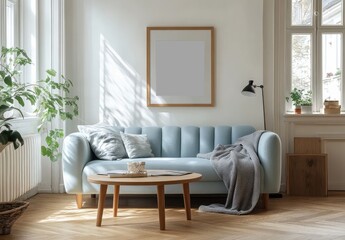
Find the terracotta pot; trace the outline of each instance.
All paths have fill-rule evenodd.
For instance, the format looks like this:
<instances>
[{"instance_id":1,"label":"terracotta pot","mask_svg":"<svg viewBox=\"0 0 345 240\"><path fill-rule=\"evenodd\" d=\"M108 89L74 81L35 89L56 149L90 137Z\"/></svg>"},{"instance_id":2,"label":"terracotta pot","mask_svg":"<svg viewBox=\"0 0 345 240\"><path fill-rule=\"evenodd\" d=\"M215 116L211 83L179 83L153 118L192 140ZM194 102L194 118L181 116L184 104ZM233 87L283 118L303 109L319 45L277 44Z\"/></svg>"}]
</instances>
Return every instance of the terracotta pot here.
<instances>
[{"instance_id":1,"label":"terracotta pot","mask_svg":"<svg viewBox=\"0 0 345 240\"><path fill-rule=\"evenodd\" d=\"M295 107L295 114L301 114L301 108L302 107L299 106Z\"/></svg>"}]
</instances>

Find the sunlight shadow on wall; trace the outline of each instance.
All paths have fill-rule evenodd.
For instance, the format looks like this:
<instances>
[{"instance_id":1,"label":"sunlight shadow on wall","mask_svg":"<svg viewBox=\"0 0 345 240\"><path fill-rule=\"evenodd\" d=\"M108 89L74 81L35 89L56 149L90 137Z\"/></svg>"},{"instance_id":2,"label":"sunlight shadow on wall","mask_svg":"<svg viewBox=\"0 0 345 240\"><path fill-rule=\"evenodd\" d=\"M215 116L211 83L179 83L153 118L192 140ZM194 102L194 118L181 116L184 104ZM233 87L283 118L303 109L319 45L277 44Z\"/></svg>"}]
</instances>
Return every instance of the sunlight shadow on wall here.
<instances>
[{"instance_id":1,"label":"sunlight shadow on wall","mask_svg":"<svg viewBox=\"0 0 345 240\"><path fill-rule=\"evenodd\" d=\"M102 34L100 37L100 114L100 121L115 125L127 126L142 125L154 125L165 124L169 117L167 113L155 113L146 107L146 83L134 69L126 62L119 55L111 46Z\"/></svg>"}]
</instances>

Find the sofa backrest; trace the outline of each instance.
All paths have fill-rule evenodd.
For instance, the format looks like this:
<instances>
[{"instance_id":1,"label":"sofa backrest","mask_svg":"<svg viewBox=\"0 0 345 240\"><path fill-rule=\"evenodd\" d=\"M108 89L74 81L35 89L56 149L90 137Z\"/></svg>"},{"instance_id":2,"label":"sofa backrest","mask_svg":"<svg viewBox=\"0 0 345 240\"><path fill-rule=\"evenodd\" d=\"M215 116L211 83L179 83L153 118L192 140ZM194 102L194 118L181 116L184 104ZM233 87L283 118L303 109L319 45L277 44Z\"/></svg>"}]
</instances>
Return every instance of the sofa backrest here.
<instances>
[{"instance_id":1,"label":"sofa backrest","mask_svg":"<svg viewBox=\"0 0 345 240\"><path fill-rule=\"evenodd\" d=\"M159 157L195 157L199 153L205 153L210 152L219 144L232 144L239 138L254 132L256 130L252 126L244 125L240 125L238 126L205 126L201 127L193 126L186 126L182 127L176 126L152 127L136 127L120 128L121 131L132 134L146 134L149 140L154 156Z\"/></svg>"}]
</instances>

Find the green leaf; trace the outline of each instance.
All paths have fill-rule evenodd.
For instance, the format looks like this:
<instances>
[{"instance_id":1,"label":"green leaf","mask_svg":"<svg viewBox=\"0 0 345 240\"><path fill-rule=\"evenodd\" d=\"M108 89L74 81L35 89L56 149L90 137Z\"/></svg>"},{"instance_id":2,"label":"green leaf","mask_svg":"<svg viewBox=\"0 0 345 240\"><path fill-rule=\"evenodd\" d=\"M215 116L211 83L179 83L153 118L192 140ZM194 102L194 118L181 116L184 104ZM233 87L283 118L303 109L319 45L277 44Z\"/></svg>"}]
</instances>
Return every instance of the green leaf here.
<instances>
[{"instance_id":1,"label":"green leaf","mask_svg":"<svg viewBox=\"0 0 345 240\"><path fill-rule=\"evenodd\" d=\"M1 115L5 112L9 110L8 109L10 108L10 106L3 104L1 105L0 106L0 113Z\"/></svg>"},{"instance_id":2,"label":"green leaf","mask_svg":"<svg viewBox=\"0 0 345 240\"><path fill-rule=\"evenodd\" d=\"M46 139L46 142L48 145L52 143L52 138L49 136L48 136L44 139Z\"/></svg>"},{"instance_id":3,"label":"green leaf","mask_svg":"<svg viewBox=\"0 0 345 240\"><path fill-rule=\"evenodd\" d=\"M56 101L58 104L58 105L62 107L63 106L63 102L62 99L58 98L57 97Z\"/></svg>"},{"instance_id":4,"label":"green leaf","mask_svg":"<svg viewBox=\"0 0 345 240\"><path fill-rule=\"evenodd\" d=\"M21 146L24 145L24 141L21 135L18 131L14 131L10 130L8 134L8 141L13 143L15 149L16 149ZM1 136L3 133L4 132L1 132Z\"/></svg>"},{"instance_id":5,"label":"green leaf","mask_svg":"<svg viewBox=\"0 0 345 240\"><path fill-rule=\"evenodd\" d=\"M1 54L2 56L5 55L8 50L7 48L3 46L1 50Z\"/></svg>"},{"instance_id":6,"label":"green leaf","mask_svg":"<svg viewBox=\"0 0 345 240\"><path fill-rule=\"evenodd\" d=\"M30 101L31 105L34 105L36 102L36 97L33 95L29 94L25 94L26 98Z\"/></svg>"},{"instance_id":7,"label":"green leaf","mask_svg":"<svg viewBox=\"0 0 345 240\"><path fill-rule=\"evenodd\" d=\"M42 91L40 87L35 87L34 90L36 95L39 96L40 95Z\"/></svg>"},{"instance_id":8,"label":"green leaf","mask_svg":"<svg viewBox=\"0 0 345 240\"><path fill-rule=\"evenodd\" d=\"M50 69L46 71L48 75L51 75L49 76L55 77L56 75L56 71L52 69Z\"/></svg>"},{"instance_id":9,"label":"green leaf","mask_svg":"<svg viewBox=\"0 0 345 240\"><path fill-rule=\"evenodd\" d=\"M4 145L8 143L8 139L9 131L7 130L3 130L0 135L0 143Z\"/></svg>"},{"instance_id":10,"label":"green leaf","mask_svg":"<svg viewBox=\"0 0 345 240\"><path fill-rule=\"evenodd\" d=\"M6 72L4 71L0 71L0 75L2 79L4 79L6 75Z\"/></svg>"},{"instance_id":11,"label":"green leaf","mask_svg":"<svg viewBox=\"0 0 345 240\"><path fill-rule=\"evenodd\" d=\"M4 79L5 84L10 87L12 87L12 80L11 76L6 76Z\"/></svg>"},{"instance_id":12,"label":"green leaf","mask_svg":"<svg viewBox=\"0 0 345 240\"><path fill-rule=\"evenodd\" d=\"M41 152L43 156L47 156L48 152L48 150L45 146L41 146Z\"/></svg>"},{"instance_id":13,"label":"green leaf","mask_svg":"<svg viewBox=\"0 0 345 240\"><path fill-rule=\"evenodd\" d=\"M15 98L22 107L24 107L25 104L23 100L20 96L16 96Z\"/></svg>"}]
</instances>

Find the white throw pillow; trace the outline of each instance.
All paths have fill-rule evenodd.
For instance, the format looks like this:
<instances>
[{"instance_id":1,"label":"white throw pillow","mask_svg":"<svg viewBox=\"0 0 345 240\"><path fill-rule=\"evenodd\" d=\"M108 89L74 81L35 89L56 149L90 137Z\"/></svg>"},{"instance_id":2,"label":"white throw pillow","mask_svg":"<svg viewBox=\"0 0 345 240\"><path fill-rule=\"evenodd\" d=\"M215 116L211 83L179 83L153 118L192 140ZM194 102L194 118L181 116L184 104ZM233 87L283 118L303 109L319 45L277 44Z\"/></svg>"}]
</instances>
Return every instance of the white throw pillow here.
<instances>
[{"instance_id":1,"label":"white throw pillow","mask_svg":"<svg viewBox=\"0 0 345 240\"><path fill-rule=\"evenodd\" d=\"M125 146L126 151L129 158L151 157L155 156L153 155L151 147L146 135L144 134L141 135L137 134L128 134L120 132L121 136L121 137Z\"/></svg>"},{"instance_id":2,"label":"white throw pillow","mask_svg":"<svg viewBox=\"0 0 345 240\"><path fill-rule=\"evenodd\" d=\"M95 124L97 125L78 125L78 130L82 133L86 135L86 137L90 144L91 148L98 159L109 160L114 160L121 159L127 157L126 151L124 146L120 135L120 131L114 127L105 125Z\"/></svg>"}]
</instances>

